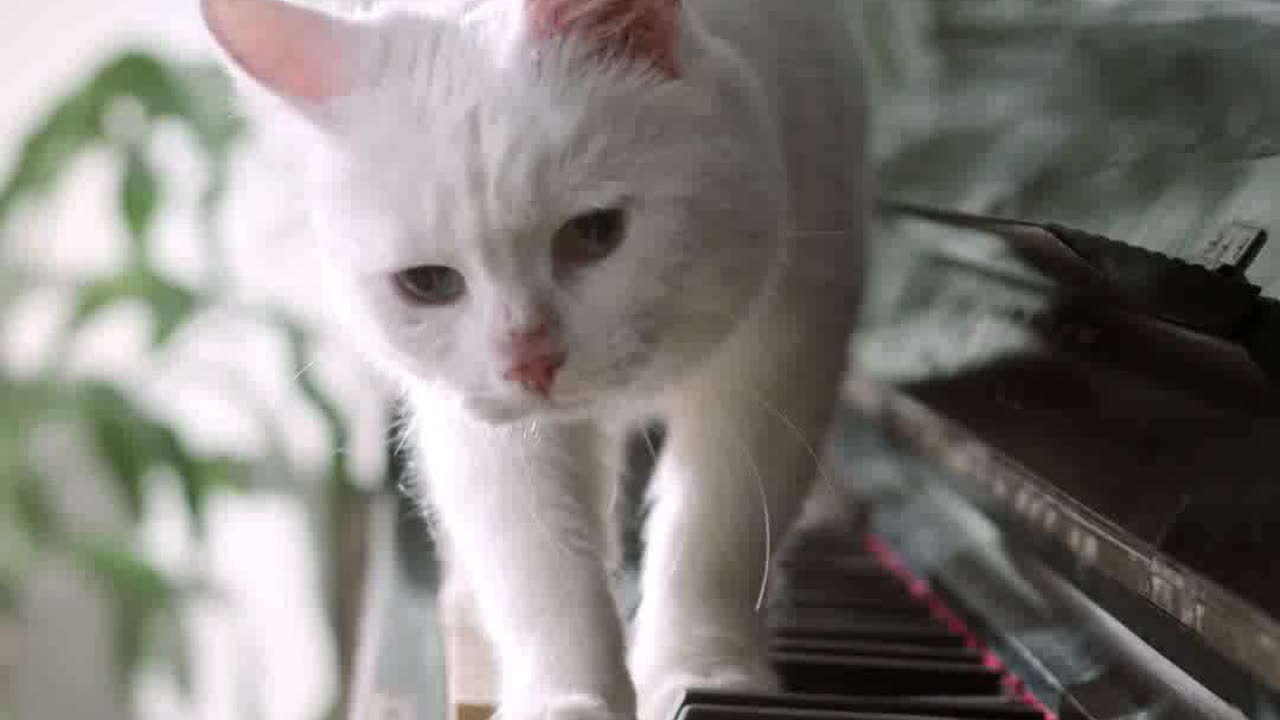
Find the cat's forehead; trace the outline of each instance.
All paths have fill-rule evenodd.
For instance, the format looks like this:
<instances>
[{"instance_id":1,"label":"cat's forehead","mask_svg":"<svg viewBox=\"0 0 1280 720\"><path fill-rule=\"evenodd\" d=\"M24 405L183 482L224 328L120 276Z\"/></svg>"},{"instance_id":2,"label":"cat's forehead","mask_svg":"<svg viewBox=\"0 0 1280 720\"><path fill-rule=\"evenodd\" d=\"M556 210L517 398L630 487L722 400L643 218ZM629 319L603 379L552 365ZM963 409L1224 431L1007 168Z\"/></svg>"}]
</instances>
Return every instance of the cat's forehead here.
<instances>
[{"instance_id":1,"label":"cat's forehead","mask_svg":"<svg viewBox=\"0 0 1280 720\"><path fill-rule=\"evenodd\" d=\"M481 96L438 108L428 115L406 105L369 120L345 151L344 175L364 188L365 200L398 215L403 221L444 237L465 238L507 234L534 220L536 211L553 209L590 182L581 174L594 155L587 144L573 142L574 128L541 115L531 104L511 106Z\"/></svg>"},{"instance_id":2,"label":"cat's forehead","mask_svg":"<svg viewBox=\"0 0 1280 720\"><path fill-rule=\"evenodd\" d=\"M627 192L610 167L611 150L588 131L544 114L534 104L507 106L506 101L479 96L429 115L418 112L389 112L370 119L343 151L336 178L349 221L376 225L365 237L364 255L377 271L421 263L492 260L521 243L530 242L577 209L613 204Z\"/></svg>"},{"instance_id":3,"label":"cat's forehead","mask_svg":"<svg viewBox=\"0 0 1280 720\"><path fill-rule=\"evenodd\" d=\"M620 112L628 114L633 124L654 107L653 97L668 94L672 84L641 67L602 61L601 56L578 43L533 44L512 26L490 18L483 21L425 25L420 18L408 17L390 26L380 71L352 103L364 129L373 133L418 134L422 143L435 138L444 143L468 139L495 144L525 140L554 148L557 141L570 142L583 133L597 134L620 127L614 116Z\"/></svg>"},{"instance_id":4,"label":"cat's forehead","mask_svg":"<svg viewBox=\"0 0 1280 720\"><path fill-rule=\"evenodd\" d=\"M377 87L350 108L341 178L352 215L378 216L377 248L365 248L379 269L486 251L499 253L514 244L533 242L579 211L616 204L634 192L638 182L670 182L674 167L654 138L672 129L671 90L647 76L582 66L578 57L533 56L518 45L506 46L459 30L420 37L404 34Z\"/></svg>"},{"instance_id":5,"label":"cat's forehead","mask_svg":"<svg viewBox=\"0 0 1280 720\"><path fill-rule=\"evenodd\" d=\"M439 183L441 192L481 198L485 192L510 193L575 185L580 180L575 173L599 167L625 151L645 126L636 114L586 93L573 93L549 86L533 71L497 69L470 75L464 82L407 79L355 110L343 136L345 146L361 163L364 172ZM627 123L616 122L623 115Z\"/></svg>"},{"instance_id":6,"label":"cat's forehead","mask_svg":"<svg viewBox=\"0 0 1280 720\"><path fill-rule=\"evenodd\" d=\"M376 87L351 102L343 135L349 149L375 161L377 167L446 179L452 183L481 181L501 168L518 183L531 179L519 176L552 155L563 154L580 136L592 134L591 119L598 109L589 96L568 94L545 78L532 64L512 61L511 51L486 45L459 31L418 38L410 35L397 39L403 45L390 61Z\"/></svg>"}]
</instances>

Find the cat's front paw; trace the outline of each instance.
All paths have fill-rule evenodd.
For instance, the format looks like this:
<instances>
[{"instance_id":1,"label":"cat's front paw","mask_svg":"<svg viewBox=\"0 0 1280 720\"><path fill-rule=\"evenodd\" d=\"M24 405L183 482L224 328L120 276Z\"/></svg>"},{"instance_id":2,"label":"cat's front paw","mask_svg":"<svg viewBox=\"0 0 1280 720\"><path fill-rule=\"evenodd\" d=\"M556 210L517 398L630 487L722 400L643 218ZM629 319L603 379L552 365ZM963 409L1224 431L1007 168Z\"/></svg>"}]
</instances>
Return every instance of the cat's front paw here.
<instances>
[{"instance_id":1,"label":"cat's front paw","mask_svg":"<svg viewBox=\"0 0 1280 720\"><path fill-rule=\"evenodd\" d=\"M766 664L755 659L734 661L721 658L700 663L688 663L684 667L674 664L662 669L635 673L642 676L636 678L638 702L637 720L674 720L678 704L688 689L706 689L772 692L778 688L777 676Z\"/></svg>"},{"instance_id":2,"label":"cat's front paw","mask_svg":"<svg viewBox=\"0 0 1280 720\"><path fill-rule=\"evenodd\" d=\"M629 712L612 709L602 697L586 694L568 694L532 701L520 702L501 707L494 720L631 720Z\"/></svg>"}]
</instances>

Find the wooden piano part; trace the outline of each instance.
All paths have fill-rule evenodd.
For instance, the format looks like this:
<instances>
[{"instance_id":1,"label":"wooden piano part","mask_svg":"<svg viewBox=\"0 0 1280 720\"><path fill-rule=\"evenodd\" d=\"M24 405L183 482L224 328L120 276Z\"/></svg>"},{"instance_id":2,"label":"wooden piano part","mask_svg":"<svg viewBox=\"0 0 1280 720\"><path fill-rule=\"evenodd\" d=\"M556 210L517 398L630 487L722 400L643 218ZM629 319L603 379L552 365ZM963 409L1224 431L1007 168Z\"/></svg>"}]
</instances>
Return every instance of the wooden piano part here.
<instances>
[{"instance_id":1,"label":"wooden piano part","mask_svg":"<svg viewBox=\"0 0 1280 720\"><path fill-rule=\"evenodd\" d=\"M494 715L497 696L497 671L490 644L471 618L454 616L450 613L441 613L441 630L445 653L445 670L447 700L449 711L449 720L488 720Z\"/></svg>"}]
</instances>

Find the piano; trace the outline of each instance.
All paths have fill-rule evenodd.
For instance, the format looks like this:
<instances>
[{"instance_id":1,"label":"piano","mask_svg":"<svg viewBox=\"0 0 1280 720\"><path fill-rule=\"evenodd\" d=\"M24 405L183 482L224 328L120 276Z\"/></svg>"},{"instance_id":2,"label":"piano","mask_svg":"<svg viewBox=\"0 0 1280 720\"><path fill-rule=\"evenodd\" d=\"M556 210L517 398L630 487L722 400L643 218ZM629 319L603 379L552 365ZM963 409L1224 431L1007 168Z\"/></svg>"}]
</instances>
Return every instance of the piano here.
<instances>
[{"instance_id":1,"label":"piano","mask_svg":"<svg viewBox=\"0 0 1280 720\"><path fill-rule=\"evenodd\" d=\"M893 81L880 83L880 119L891 128L878 150L883 187L867 319L850 344L849 374L824 464L831 479L778 555L778 576L767 607L772 652L786 688L779 695L689 691L672 720L938 720L952 718L1098 720L1280 718L1280 240L1280 121L1280 14L1256 2L1166 3L866 2L867 9L927 18ZM361 720L484 718L494 687L473 638L443 628L434 614L437 575L430 545L411 502L388 490L373 528L350 715ZM659 428L638 441L625 488L634 500L643 490L647 441L661 440ZM636 532L629 528L628 559L640 553Z\"/></svg>"}]
</instances>

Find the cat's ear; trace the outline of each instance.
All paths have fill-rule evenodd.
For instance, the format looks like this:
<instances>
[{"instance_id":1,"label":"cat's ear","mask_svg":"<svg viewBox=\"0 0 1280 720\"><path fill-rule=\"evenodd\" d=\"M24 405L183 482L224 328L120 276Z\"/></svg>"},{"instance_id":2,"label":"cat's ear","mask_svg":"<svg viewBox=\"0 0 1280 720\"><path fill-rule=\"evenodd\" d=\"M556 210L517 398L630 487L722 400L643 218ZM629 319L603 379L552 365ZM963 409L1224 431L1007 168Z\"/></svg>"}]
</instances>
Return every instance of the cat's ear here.
<instances>
[{"instance_id":1,"label":"cat's ear","mask_svg":"<svg viewBox=\"0 0 1280 720\"><path fill-rule=\"evenodd\" d=\"M317 103L349 94L363 81L363 71L379 52L384 40L375 28L280 0L201 0L203 15L210 32L232 61L250 77L270 91L288 100Z\"/></svg>"},{"instance_id":2,"label":"cat's ear","mask_svg":"<svg viewBox=\"0 0 1280 720\"><path fill-rule=\"evenodd\" d=\"M677 54L678 18L681 0L524 0L531 33L538 38L577 37L596 45L606 52L649 62L659 69L673 76L678 74Z\"/></svg>"}]
</instances>

